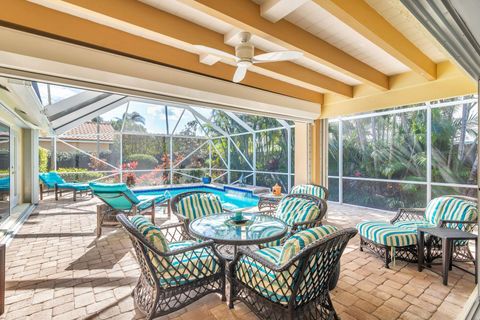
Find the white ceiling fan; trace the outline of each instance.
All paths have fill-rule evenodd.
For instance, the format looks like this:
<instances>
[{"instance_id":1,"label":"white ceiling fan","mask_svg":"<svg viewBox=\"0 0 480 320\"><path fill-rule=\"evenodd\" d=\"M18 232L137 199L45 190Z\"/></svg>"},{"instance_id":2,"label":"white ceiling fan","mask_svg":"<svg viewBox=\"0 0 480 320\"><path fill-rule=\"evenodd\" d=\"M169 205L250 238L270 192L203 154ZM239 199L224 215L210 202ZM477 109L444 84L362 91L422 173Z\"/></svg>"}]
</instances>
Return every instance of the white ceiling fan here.
<instances>
[{"instance_id":1,"label":"white ceiling fan","mask_svg":"<svg viewBox=\"0 0 480 320\"><path fill-rule=\"evenodd\" d=\"M243 80L246 74L247 70L251 65L259 63L272 62L291 60L297 59L303 56L303 52L293 51L280 51L264 53L256 56L254 56L254 47L250 40L252 35L248 32L241 32L239 35L242 42L235 47L235 55L213 48L201 45L194 45L194 47L202 53L210 54L220 58L229 60L235 63L237 67L236 71L233 77L233 82L239 82Z\"/></svg>"}]
</instances>

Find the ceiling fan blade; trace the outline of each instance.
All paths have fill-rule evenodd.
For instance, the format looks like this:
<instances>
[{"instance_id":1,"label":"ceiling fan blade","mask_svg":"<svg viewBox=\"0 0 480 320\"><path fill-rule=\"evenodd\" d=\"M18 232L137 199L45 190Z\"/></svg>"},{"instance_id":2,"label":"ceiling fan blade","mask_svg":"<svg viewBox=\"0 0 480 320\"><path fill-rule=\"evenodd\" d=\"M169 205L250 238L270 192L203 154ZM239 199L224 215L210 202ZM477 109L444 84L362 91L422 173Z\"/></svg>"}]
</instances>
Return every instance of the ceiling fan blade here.
<instances>
[{"instance_id":1,"label":"ceiling fan blade","mask_svg":"<svg viewBox=\"0 0 480 320\"><path fill-rule=\"evenodd\" d=\"M243 80L245 77L247 70L247 68L246 67L242 67L238 66L233 77L233 82L237 83Z\"/></svg>"},{"instance_id":2,"label":"ceiling fan blade","mask_svg":"<svg viewBox=\"0 0 480 320\"><path fill-rule=\"evenodd\" d=\"M236 61L237 59L238 58L234 55L220 50L205 46L201 45L194 45L193 47L199 51L203 53L207 53L210 54L223 58L230 59Z\"/></svg>"},{"instance_id":3,"label":"ceiling fan blade","mask_svg":"<svg viewBox=\"0 0 480 320\"><path fill-rule=\"evenodd\" d=\"M271 52L258 55L252 58L255 63L269 62L280 61L292 60L297 59L303 56L303 53L298 51L278 51L274 52Z\"/></svg>"}]
</instances>

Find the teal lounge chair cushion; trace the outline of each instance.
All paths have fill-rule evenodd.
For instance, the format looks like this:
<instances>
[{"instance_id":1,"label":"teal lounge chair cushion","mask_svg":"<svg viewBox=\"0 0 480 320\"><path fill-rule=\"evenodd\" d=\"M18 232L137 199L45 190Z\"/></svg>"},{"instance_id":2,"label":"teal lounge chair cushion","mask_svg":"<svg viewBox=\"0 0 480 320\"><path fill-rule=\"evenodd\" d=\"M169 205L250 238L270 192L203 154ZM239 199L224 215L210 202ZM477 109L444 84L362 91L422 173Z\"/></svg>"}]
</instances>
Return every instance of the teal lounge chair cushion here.
<instances>
[{"instance_id":1,"label":"teal lounge chair cushion","mask_svg":"<svg viewBox=\"0 0 480 320\"><path fill-rule=\"evenodd\" d=\"M40 180L49 188L54 188L55 186L55 184L62 184L66 183L62 177L56 172L54 171L50 171L52 172L44 173L40 173L39 176Z\"/></svg>"},{"instance_id":2,"label":"teal lounge chair cushion","mask_svg":"<svg viewBox=\"0 0 480 320\"><path fill-rule=\"evenodd\" d=\"M58 188L63 189L71 189L77 191L84 191L89 190L89 184L85 183L61 183L57 184Z\"/></svg>"},{"instance_id":3,"label":"teal lounge chair cushion","mask_svg":"<svg viewBox=\"0 0 480 320\"><path fill-rule=\"evenodd\" d=\"M112 184L92 182L89 185L94 194L114 209L122 211L131 210L133 205L137 206L137 209L142 210L149 208L154 200L156 203L163 202L166 198L162 195L153 196L147 195L136 195L129 189L125 183Z\"/></svg>"}]
</instances>

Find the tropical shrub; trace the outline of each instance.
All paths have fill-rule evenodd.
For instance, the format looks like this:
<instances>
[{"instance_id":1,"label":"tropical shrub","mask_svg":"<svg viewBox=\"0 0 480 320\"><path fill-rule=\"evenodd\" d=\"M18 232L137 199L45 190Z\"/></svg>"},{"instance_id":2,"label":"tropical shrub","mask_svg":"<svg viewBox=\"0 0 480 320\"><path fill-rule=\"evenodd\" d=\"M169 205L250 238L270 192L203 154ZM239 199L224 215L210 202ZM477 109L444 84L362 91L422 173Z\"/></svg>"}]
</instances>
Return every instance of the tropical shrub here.
<instances>
[{"instance_id":1,"label":"tropical shrub","mask_svg":"<svg viewBox=\"0 0 480 320\"><path fill-rule=\"evenodd\" d=\"M158 165L158 160L153 156L145 154L131 154L133 155L128 155L124 160L124 162L137 162L137 170L148 170L154 168Z\"/></svg>"}]
</instances>

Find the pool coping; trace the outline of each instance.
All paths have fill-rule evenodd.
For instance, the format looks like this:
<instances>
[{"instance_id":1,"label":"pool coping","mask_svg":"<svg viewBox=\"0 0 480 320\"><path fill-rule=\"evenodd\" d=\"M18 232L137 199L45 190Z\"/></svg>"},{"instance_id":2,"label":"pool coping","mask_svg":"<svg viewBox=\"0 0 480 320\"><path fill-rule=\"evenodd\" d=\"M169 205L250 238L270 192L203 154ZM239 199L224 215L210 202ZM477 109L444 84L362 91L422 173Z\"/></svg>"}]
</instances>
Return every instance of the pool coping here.
<instances>
[{"instance_id":1,"label":"pool coping","mask_svg":"<svg viewBox=\"0 0 480 320\"><path fill-rule=\"evenodd\" d=\"M173 185L153 186L138 187L131 189L135 193L140 193L156 191L163 191L175 189L193 189L201 187L202 188L208 188L226 192L228 190L238 191L242 192L247 193L252 197L258 197L259 194L265 193L271 191L267 188L261 187L253 187L253 189L248 186L243 187L239 186L232 185L216 184L211 184L195 183L193 184L177 184Z\"/></svg>"}]
</instances>

